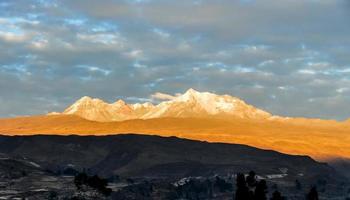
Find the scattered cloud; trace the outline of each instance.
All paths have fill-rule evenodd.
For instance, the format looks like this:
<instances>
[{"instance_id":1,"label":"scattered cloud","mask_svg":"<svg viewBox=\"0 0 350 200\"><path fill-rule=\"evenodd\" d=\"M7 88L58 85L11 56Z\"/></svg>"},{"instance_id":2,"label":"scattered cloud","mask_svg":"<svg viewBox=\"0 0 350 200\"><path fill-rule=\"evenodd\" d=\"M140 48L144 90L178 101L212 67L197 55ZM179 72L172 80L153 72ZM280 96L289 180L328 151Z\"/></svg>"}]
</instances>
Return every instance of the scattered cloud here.
<instances>
[{"instance_id":1,"label":"scattered cloud","mask_svg":"<svg viewBox=\"0 0 350 200\"><path fill-rule=\"evenodd\" d=\"M212 1L206 0L196 1L180 0L176 1L148 0L137 1L111 0L96 1L90 0L61 1L53 0L16 0L0 3L0 117L19 115L41 114L47 111L59 111L83 95L96 96L111 101L117 96L128 98L132 101L149 99L149 93L152 99L161 100L174 98L174 96L156 92L161 90L171 94L183 92L192 87L204 91L210 91L237 96L254 105L275 114L284 115L344 119L349 118L350 84L350 58L348 54L350 47L348 19L348 4L345 0L323 1L308 0L304 1L285 0L276 2L272 0L260 1L234 1L228 0Z\"/></svg>"}]
</instances>

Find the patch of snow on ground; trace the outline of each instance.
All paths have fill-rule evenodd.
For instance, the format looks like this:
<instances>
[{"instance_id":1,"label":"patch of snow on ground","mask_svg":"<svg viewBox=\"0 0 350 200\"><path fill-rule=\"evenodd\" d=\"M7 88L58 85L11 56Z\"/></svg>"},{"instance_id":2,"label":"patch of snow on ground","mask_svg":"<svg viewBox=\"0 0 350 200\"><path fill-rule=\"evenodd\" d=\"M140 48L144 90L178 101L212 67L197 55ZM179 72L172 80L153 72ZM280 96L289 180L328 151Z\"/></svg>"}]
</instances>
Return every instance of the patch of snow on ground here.
<instances>
[{"instance_id":1,"label":"patch of snow on ground","mask_svg":"<svg viewBox=\"0 0 350 200\"><path fill-rule=\"evenodd\" d=\"M30 161L28 163L35 167L39 168L42 167L38 164L34 162Z\"/></svg>"},{"instance_id":2,"label":"patch of snow on ground","mask_svg":"<svg viewBox=\"0 0 350 200\"><path fill-rule=\"evenodd\" d=\"M289 174L269 174L271 175L267 175L265 176L269 179L272 179L283 178L287 176Z\"/></svg>"}]
</instances>

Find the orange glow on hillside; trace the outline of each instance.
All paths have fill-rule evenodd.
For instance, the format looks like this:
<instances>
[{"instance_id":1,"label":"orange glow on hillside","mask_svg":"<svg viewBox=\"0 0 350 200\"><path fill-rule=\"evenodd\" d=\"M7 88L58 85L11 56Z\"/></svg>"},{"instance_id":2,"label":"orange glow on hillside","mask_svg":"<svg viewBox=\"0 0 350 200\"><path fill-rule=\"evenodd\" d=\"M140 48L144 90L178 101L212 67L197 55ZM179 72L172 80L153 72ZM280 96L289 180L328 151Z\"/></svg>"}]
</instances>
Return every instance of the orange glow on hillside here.
<instances>
[{"instance_id":1,"label":"orange glow on hillside","mask_svg":"<svg viewBox=\"0 0 350 200\"><path fill-rule=\"evenodd\" d=\"M167 118L143 120L132 120L120 122L98 122L90 121L71 115L60 115L56 116L40 116L5 119L0 120L0 133L8 135L54 134L66 135L70 134L89 135L103 135L125 133L154 134L164 136L174 136L191 139L213 142L235 143L251 145L259 148L270 149L290 154L309 155L318 160L326 160L332 158L350 158L350 125L346 123L340 123L329 121L323 121L321 122L305 120L305 122L301 119L295 122L257 121L250 121L239 119L228 121L213 119L183 118Z\"/></svg>"}]
</instances>

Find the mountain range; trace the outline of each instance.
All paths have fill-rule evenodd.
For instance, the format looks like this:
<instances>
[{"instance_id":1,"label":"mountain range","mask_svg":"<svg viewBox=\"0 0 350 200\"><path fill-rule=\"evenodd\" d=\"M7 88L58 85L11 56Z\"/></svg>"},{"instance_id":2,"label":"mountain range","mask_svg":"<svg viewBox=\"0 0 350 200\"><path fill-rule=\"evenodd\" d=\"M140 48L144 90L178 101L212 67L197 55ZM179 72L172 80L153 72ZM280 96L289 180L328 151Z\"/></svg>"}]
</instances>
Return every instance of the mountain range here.
<instances>
[{"instance_id":1,"label":"mountain range","mask_svg":"<svg viewBox=\"0 0 350 200\"><path fill-rule=\"evenodd\" d=\"M184 94L173 97L156 105L149 102L145 103L128 104L121 100L111 103L107 103L102 100L88 97L83 97L70 106L61 113L50 113L46 115L0 119L0 133L7 135L57 134L66 135L74 134L85 135L111 135L123 133L135 133L168 136L173 136L204 141L234 143L245 144L265 149L271 149L289 154L308 155L318 160L325 161L336 159L350 159L350 123L346 121L325 120L317 119L283 117L274 115L246 103L238 98L227 95L218 95L207 92L199 92L190 88Z\"/></svg>"},{"instance_id":2,"label":"mountain range","mask_svg":"<svg viewBox=\"0 0 350 200\"><path fill-rule=\"evenodd\" d=\"M155 106L149 102L145 103L127 104L121 99L113 103L107 103L100 99L84 96L61 113L49 113L52 114L61 114L76 115L89 120L102 122L121 121L133 119L148 119L170 117L180 118L199 117L222 118L232 117L235 118L260 119L266 119L271 118L271 114L247 104L238 98L227 95L218 95L207 92L199 92L193 89L189 89L185 93L174 98L168 101L164 101Z\"/></svg>"},{"instance_id":3,"label":"mountain range","mask_svg":"<svg viewBox=\"0 0 350 200\"><path fill-rule=\"evenodd\" d=\"M239 98L228 95L218 95L213 93L197 91L191 88L187 90L184 94L179 95L167 101L163 101L159 104L155 105L150 102L143 103L127 104L124 100L120 99L113 103L108 103L100 99L84 96L71 105L62 112L52 112L47 115L75 115L88 120L100 122L106 122L121 121L137 119L173 118L204 118L232 120L239 119L267 121L287 121L293 123L298 123L311 122L319 124L323 122L332 123L330 122L336 123L336 120L328 120L301 118L296 118L277 116L248 104Z\"/></svg>"}]
</instances>

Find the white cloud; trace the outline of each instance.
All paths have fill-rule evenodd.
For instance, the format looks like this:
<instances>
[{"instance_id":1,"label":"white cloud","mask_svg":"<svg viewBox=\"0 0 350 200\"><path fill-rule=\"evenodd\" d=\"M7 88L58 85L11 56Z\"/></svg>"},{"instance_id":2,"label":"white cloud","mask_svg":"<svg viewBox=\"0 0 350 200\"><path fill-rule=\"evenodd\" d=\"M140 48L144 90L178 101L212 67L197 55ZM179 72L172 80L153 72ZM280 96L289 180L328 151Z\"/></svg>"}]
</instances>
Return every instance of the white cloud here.
<instances>
[{"instance_id":1,"label":"white cloud","mask_svg":"<svg viewBox=\"0 0 350 200\"><path fill-rule=\"evenodd\" d=\"M42 50L46 48L49 43L50 42L46 39L41 39L39 40L35 40L31 42L31 47L35 49Z\"/></svg>"},{"instance_id":2,"label":"white cloud","mask_svg":"<svg viewBox=\"0 0 350 200\"><path fill-rule=\"evenodd\" d=\"M171 100L177 97L168 94L157 92L151 95L152 100L153 99L160 100Z\"/></svg>"},{"instance_id":3,"label":"white cloud","mask_svg":"<svg viewBox=\"0 0 350 200\"><path fill-rule=\"evenodd\" d=\"M120 34L116 33L96 33L92 34L82 33L78 33L77 36L77 38L84 41L85 42L89 42L102 44L107 45L112 45L116 47L122 48L125 47L125 41L121 36Z\"/></svg>"},{"instance_id":4,"label":"white cloud","mask_svg":"<svg viewBox=\"0 0 350 200\"><path fill-rule=\"evenodd\" d=\"M312 75L316 74L316 71L307 69L301 69L299 70L298 71L298 72L304 74L308 74Z\"/></svg>"},{"instance_id":5,"label":"white cloud","mask_svg":"<svg viewBox=\"0 0 350 200\"><path fill-rule=\"evenodd\" d=\"M21 33L16 33L10 32L0 31L0 38L5 41L8 42L23 42L29 39L31 37L27 34Z\"/></svg>"},{"instance_id":6,"label":"white cloud","mask_svg":"<svg viewBox=\"0 0 350 200\"><path fill-rule=\"evenodd\" d=\"M136 49L138 50L133 50L126 53L125 54L126 56L132 59L141 60L144 58L144 54L142 50Z\"/></svg>"},{"instance_id":7,"label":"white cloud","mask_svg":"<svg viewBox=\"0 0 350 200\"><path fill-rule=\"evenodd\" d=\"M164 39L168 39L170 37L170 33L167 32L158 28L153 28L153 30L152 31L157 35Z\"/></svg>"},{"instance_id":8,"label":"white cloud","mask_svg":"<svg viewBox=\"0 0 350 200\"><path fill-rule=\"evenodd\" d=\"M339 88L335 90L339 93L343 93L350 90L348 89L350 88L345 87L341 87L343 88Z\"/></svg>"},{"instance_id":9,"label":"white cloud","mask_svg":"<svg viewBox=\"0 0 350 200\"><path fill-rule=\"evenodd\" d=\"M106 69L99 67L93 66L83 65L79 65L76 67L80 68L85 69L90 72L94 73L95 72L101 73L105 76L108 76L111 72L111 70Z\"/></svg>"}]
</instances>

